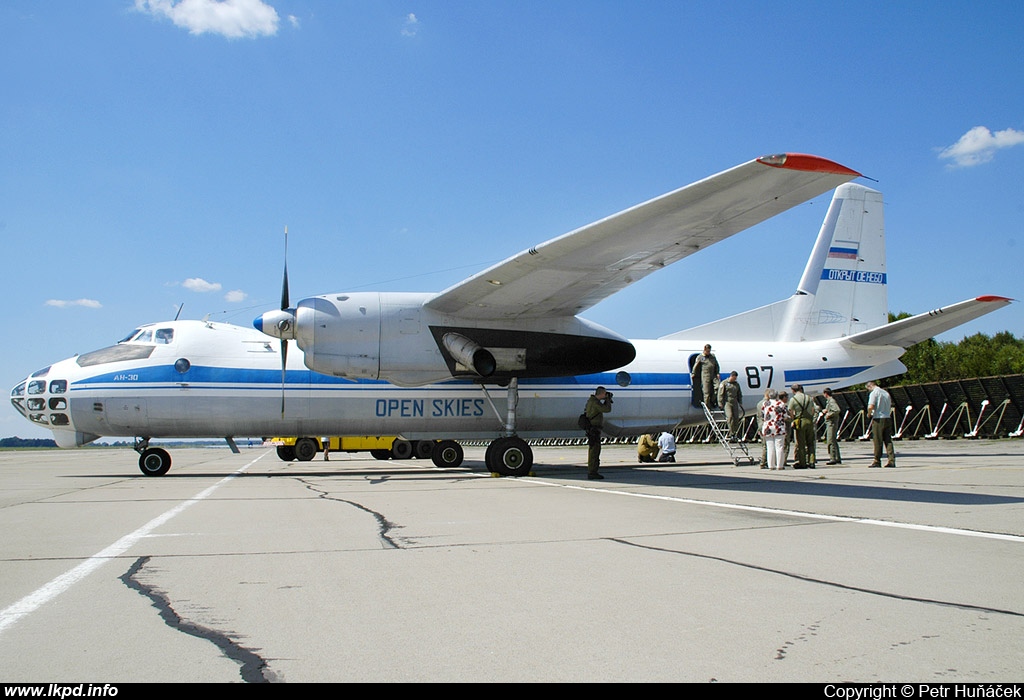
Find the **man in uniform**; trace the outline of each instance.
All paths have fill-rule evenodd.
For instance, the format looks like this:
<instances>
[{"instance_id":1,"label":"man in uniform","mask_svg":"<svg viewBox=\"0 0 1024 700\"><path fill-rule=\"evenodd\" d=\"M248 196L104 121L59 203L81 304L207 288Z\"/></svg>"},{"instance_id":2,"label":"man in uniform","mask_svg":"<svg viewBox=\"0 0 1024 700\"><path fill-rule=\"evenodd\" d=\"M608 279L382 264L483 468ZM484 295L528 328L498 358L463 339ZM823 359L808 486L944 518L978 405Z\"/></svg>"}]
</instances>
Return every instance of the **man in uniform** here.
<instances>
[{"instance_id":1,"label":"man in uniform","mask_svg":"<svg viewBox=\"0 0 1024 700\"><path fill-rule=\"evenodd\" d=\"M825 406L823 411L826 430L825 435L829 458L826 465L836 465L841 464L841 460L840 451L838 443L838 431L841 411L838 403L832 395L832 390L829 388L824 388L823 393L826 400Z\"/></svg>"},{"instance_id":2,"label":"man in uniform","mask_svg":"<svg viewBox=\"0 0 1024 700\"><path fill-rule=\"evenodd\" d=\"M602 386L598 386L593 394L589 397L584 412L590 423L590 427L587 431L588 445L588 479L604 479L599 472L601 447L601 427L603 426L604 414L611 411L612 401L612 394Z\"/></svg>"},{"instance_id":3,"label":"man in uniform","mask_svg":"<svg viewBox=\"0 0 1024 700\"><path fill-rule=\"evenodd\" d=\"M691 387L702 387L702 399L709 408L715 408L716 392L720 379L720 369L717 359L711 352L711 345L706 343L701 354L696 357L691 372Z\"/></svg>"},{"instance_id":4,"label":"man in uniform","mask_svg":"<svg viewBox=\"0 0 1024 700\"><path fill-rule=\"evenodd\" d=\"M873 462L869 466L873 468L881 467L880 461L883 444L887 453L888 461L885 466L890 468L895 467L895 453L892 438L892 429L891 416L892 406L891 397L888 392L880 387L873 381L869 381L866 385L869 391L867 414L872 419L871 430L874 449Z\"/></svg>"},{"instance_id":5,"label":"man in uniform","mask_svg":"<svg viewBox=\"0 0 1024 700\"><path fill-rule=\"evenodd\" d=\"M651 463L655 462L659 449L658 439L659 435L656 433L642 435L638 443L638 462L643 463Z\"/></svg>"},{"instance_id":6,"label":"man in uniform","mask_svg":"<svg viewBox=\"0 0 1024 700\"><path fill-rule=\"evenodd\" d=\"M730 440L738 440L740 436L742 413L743 415L741 386L738 381L738 373L734 370L725 382L721 383L718 390L718 405L724 410L728 427Z\"/></svg>"},{"instance_id":7,"label":"man in uniform","mask_svg":"<svg viewBox=\"0 0 1024 700\"><path fill-rule=\"evenodd\" d=\"M815 468L815 419L818 411L817 404L803 392L801 384L794 384L791 388L794 396L789 400L787 408L792 417L795 443L794 464L794 469Z\"/></svg>"}]
</instances>

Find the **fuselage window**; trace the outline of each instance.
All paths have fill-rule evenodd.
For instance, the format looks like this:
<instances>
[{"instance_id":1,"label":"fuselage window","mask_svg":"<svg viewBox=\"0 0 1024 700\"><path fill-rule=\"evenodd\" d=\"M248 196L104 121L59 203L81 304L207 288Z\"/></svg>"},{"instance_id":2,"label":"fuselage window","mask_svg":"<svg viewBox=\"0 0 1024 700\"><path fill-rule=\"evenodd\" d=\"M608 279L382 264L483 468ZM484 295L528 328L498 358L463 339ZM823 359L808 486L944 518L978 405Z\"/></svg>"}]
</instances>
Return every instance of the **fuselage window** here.
<instances>
[{"instance_id":1,"label":"fuselage window","mask_svg":"<svg viewBox=\"0 0 1024 700\"><path fill-rule=\"evenodd\" d=\"M68 416L64 414L51 414L50 419L52 425L59 426L65 426L71 424Z\"/></svg>"},{"instance_id":2,"label":"fuselage window","mask_svg":"<svg viewBox=\"0 0 1024 700\"><path fill-rule=\"evenodd\" d=\"M58 411L62 411L67 409L67 399L60 397L56 397L49 400L49 406L50 410Z\"/></svg>"},{"instance_id":3,"label":"fuselage window","mask_svg":"<svg viewBox=\"0 0 1024 700\"><path fill-rule=\"evenodd\" d=\"M37 394L41 394L45 392L46 386L46 382L41 380L33 380L28 385L28 392L30 395Z\"/></svg>"},{"instance_id":4,"label":"fuselage window","mask_svg":"<svg viewBox=\"0 0 1024 700\"><path fill-rule=\"evenodd\" d=\"M52 380L50 384L49 390L51 394L62 394L66 392L67 388L67 380Z\"/></svg>"}]
</instances>

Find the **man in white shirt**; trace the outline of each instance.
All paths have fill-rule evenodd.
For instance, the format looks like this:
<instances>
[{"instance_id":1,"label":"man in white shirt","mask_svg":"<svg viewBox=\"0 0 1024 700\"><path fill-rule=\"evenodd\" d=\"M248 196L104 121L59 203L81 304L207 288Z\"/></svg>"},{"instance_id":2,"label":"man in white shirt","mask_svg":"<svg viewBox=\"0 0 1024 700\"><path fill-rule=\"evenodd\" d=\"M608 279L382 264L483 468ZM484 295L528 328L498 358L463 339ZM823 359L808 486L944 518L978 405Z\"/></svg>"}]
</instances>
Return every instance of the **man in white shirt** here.
<instances>
[{"instance_id":1,"label":"man in white shirt","mask_svg":"<svg viewBox=\"0 0 1024 700\"><path fill-rule=\"evenodd\" d=\"M868 399L867 415L872 420L871 431L874 448L874 458L870 468L879 468L883 444L886 450L888 461L885 466L889 468L895 467L895 453L892 438L892 424L891 419L892 403L890 394L880 387L873 381L868 381L866 386L870 392Z\"/></svg>"},{"instance_id":2,"label":"man in white shirt","mask_svg":"<svg viewBox=\"0 0 1024 700\"><path fill-rule=\"evenodd\" d=\"M675 462L676 445L674 435L669 432L662 432L658 439L659 447L659 451L658 462Z\"/></svg>"}]
</instances>

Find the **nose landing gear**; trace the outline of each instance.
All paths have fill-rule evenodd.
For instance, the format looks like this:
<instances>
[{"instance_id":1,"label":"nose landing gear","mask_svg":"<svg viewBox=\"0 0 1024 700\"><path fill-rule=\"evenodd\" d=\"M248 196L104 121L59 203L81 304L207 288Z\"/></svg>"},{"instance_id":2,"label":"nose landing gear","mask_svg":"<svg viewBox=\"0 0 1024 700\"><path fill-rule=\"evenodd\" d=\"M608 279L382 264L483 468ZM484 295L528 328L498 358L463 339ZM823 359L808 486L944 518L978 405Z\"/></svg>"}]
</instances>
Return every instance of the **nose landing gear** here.
<instances>
[{"instance_id":1,"label":"nose landing gear","mask_svg":"<svg viewBox=\"0 0 1024 700\"><path fill-rule=\"evenodd\" d=\"M168 472L171 466L171 458L168 452L161 448L153 448L149 447L149 442L150 438L147 437L136 441L133 449L140 454L139 463L139 468L145 476L163 476Z\"/></svg>"}]
</instances>

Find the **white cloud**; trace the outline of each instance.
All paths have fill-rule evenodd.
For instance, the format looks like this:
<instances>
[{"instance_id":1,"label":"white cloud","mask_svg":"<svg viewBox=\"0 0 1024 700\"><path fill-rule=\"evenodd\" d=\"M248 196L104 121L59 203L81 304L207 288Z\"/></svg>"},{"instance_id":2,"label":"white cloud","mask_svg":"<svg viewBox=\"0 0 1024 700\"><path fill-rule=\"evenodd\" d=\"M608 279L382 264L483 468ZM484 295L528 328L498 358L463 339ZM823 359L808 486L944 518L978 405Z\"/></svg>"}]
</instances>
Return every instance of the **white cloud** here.
<instances>
[{"instance_id":1,"label":"white cloud","mask_svg":"<svg viewBox=\"0 0 1024 700\"><path fill-rule=\"evenodd\" d=\"M101 308L102 306L100 302L96 300L82 298L84 299L70 300L63 300L51 299L46 301L44 305L62 308L76 306L88 308Z\"/></svg>"},{"instance_id":2,"label":"white cloud","mask_svg":"<svg viewBox=\"0 0 1024 700\"><path fill-rule=\"evenodd\" d=\"M191 291L203 293L208 292L213 292L221 290L222 286L220 283L212 283L200 278L188 278L182 284L182 286Z\"/></svg>"},{"instance_id":3,"label":"white cloud","mask_svg":"<svg viewBox=\"0 0 1024 700\"><path fill-rule=\"evenodd\" d=\"M239 302L243 301L247 298L247 294L241 290L231 290L225 294L225 300L229 302Z\"/></svg>"},{"instance_id":4,"label":"white cloud","mask_svg":"<svg viewBox=\"0 0 1024 700\"><path fill-rule=\"evenodd\" d=\"M198 35L206 33L219 34L228 38L252 38L275 35L278 29L279 17L275 9L261 0L135 0L136 10L155 16L168 18L177 26L187 29L191 34Z\"/></svg>"},{"instance_id":5,"label":"white cloud","mask_svg":"<svg viewBox=\"0 0 1024 700\"><path fill-rule=\"evenodd\" d=\"M417 34L419 26L419 21L414 13L409 13L406 17L401 33L404 36L413 37Z\"/></svg>"},{"instance_id":6,"label":"white cloud","mask_svg":"<svg viewBox=\"0 0 1024 700\"><path fill-rule=\"evenodd\" d=\"M1024 133L1010 128L992 133L986 126L976 126L969 130L954 144L942 150L939 155L939 159L949 159L953 161L950 167L969 167L992 161L996 150L1024 143Z\"/></svg>"}]
</instances>

